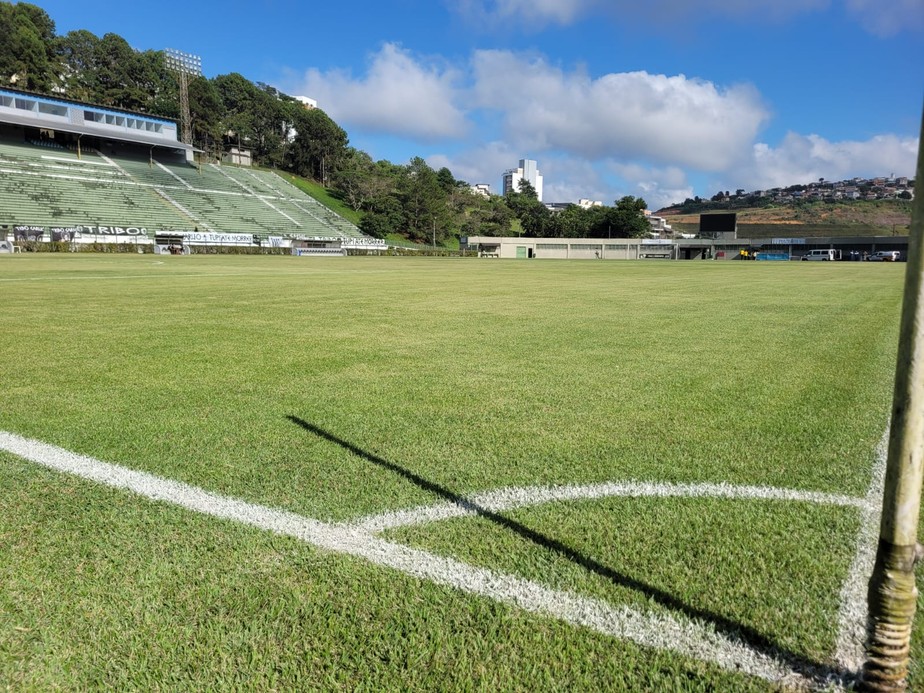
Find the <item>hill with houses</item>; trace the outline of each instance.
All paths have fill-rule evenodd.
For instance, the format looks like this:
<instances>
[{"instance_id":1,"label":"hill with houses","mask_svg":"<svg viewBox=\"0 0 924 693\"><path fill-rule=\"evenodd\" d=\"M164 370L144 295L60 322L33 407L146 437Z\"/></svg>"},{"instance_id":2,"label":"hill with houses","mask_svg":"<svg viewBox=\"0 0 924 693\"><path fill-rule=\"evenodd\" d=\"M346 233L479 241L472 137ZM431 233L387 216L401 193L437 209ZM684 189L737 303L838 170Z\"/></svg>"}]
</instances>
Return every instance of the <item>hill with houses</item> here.
<instances>
[{"instance_id":1,"label":"hill with houses","mask_svg":"<svg viewBox=\"0 0 924 693\"><path fill-rule=\"evenodd\" d=\"M739 189L734 192L721 191L709 199L693 198L657 211L676 233L697 233L699 226L699 215L711 212L735 212L738 216L738 236L742 238L762 238L778 236L874 236L907 235L911 212L911 201L914 196L914 181L904 177L879 177L870 179L855 178L839 181L818 180L810 183L750 192Z\"/></svg>"}]
</instances>

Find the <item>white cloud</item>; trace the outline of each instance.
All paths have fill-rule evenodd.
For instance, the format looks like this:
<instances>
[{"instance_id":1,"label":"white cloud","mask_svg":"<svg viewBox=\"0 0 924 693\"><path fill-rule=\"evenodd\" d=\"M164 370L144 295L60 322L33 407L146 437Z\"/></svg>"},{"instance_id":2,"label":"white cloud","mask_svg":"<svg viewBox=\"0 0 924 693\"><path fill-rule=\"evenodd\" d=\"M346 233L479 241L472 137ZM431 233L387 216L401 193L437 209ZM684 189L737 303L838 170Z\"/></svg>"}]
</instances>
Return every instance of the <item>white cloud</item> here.
<instances>
[{"instance_id":1,"label":"white cloud","mask_svg":"<svg viewBox=\"0 0 924 693\"><path fill-rule=\"evenodd\" d=\"M396 134L416 140L430 141L463 136L468 128L464 113L456 104L456 83L461 76L451 67L422 63L396 44L387 43L372 57L366 76L356 77L344 70L332 70L324 73L314 68L308 70L292 91L309 95L319 101L321 106L333 119L347 127L355 127L368 132Z\"/></svg>"},{"instance_id":2,"label":"white cloud","mask_svg":"<svg viewBox=\"0 0 924 693\"><path fill-rule=\"evenodd\" d=\"M477 23L507 23L526 24L528 28L539 28L549 25L570 25L596 6L602 5L600 0L462 0L454 4L457 11Z\"/></svg>"},{"instance_id":3,"label":"white cloud","mask_svg":"<svg viewBox=\"0 0 924 693\"><path fill-rule=\"evenodd\" d=\"M580 158L565 155L542 159L537 163L544 178L544 201L549 202L576 203L582 198L600 201L608 205L613 204L612 186L604 178L599 166Z\"/></svg>"},{"instance_id":4,"label":"white cloud","mask_svg":"<svg viewBox=\"0 0 924 693\"><path fill-rule=\"evenodd\" d=\"M462 0L451 4L458 13L480 23L524 26L529 29L539 29L552 25L567 26L593 15L607 15L615 21L623 21L627 18L657 19L661 23L674 23L687 20L691 17L726 16L738 19L752 18L762 22L769 20L777 21L789 18L795 15L827 8L832 0L648 0L642 4L634 0ZM847 0L860 3L874 0ZM901 0L906 3L917 0Z\"/></svg>"},{"instance_id":5,"label":"white cloud","mask_svg":"<svg viewBox=\"0 0 924 693\"><path fill-rule=\"evenodd\" d=\"M661 25L688 22L692 19L711 20L727 18L742 22L782 22L807 13L829 10L833 0L648 0L642 4L634 0L462 0L450 4L461 14L484 26L516 26L536 31L549 26L568 26L593 16L605 16L615 23L630 20L656 21ZM924 29L924 0L841 0L834 5L839 9L842 4L847 14L869 32L884 37L908 30L917 31Z\"/></svg>"},{"instance_id":6,"label":"white cloud","mask_svg":"<svg viewBox=\"0 0 924 693\"><path fill-rule=\"evenodd\" d=\"M493 194L500 194L501 179L504 171L517 166L518 160L526 157L511 149L507 143L492 141L454 155L436 154L426 157L427 163L436 170L444 166L450 169L456 179L466 181L471 184L488 183Z\"/></svg>"},{"instance_id":7,"label":"white cloud","mask_svg":"<svg viewBox=\"0 0 924 693\"><path fill-rule=\"evenodd\" d=\"M865 141L850 141L832 142L814 134L807 136L789 132L777 148L762 143L754 144L752 161L747 166L728 172L727 179L730 184L724 187L744 187L749 190L784 186L812 181L822 178L832 180L893 174L907 176L914 176L919 138L904 138L891 134L877 136Z\"/></svg>"},{"instance_id":8,"label":"white cloud","mask_svg":"<svg viewBox=\"0 0 924 693\"><path fill-rule=\"evenodd\" d=\"M754 88L745 85L722 89L707 81L678 76L653 75L646 72L613 73L594 79L579 71L569 74L539 58L530 59L507 51L478 51L473 58L474 80L473 105L502 112L506 136L515 148L533 151L562 150L597 160L611 157L677 163L709 170L723 170L747 151L768 114Z\"/></svg>"},{"instance_id":9,"label":"white cloud","mask_svg":"<svg viewBox=\"0 0 924 693\"><path fill-rule=\"evenodd\" d=\"M924 31L924 0L890 0L886 3L879 0L846 0L848 12L867 30L880 37L885 37L893 35L905 30Z\"/></svg>"},{"instance_id":10,"label":"white cloud","mask_svg":"<svg viewBox=\"0 0 924 693\"><path fill-rule=\"evenodd\" d=\"M623 180L629 183L626 194L644 198L648 205L649 209L656 210L685 199L694 196L693 188L688 181L686 173L678 167L672 166L661 168L646 167L636 164L612 163L609 168Z\"/></svg>"}]
</instances>

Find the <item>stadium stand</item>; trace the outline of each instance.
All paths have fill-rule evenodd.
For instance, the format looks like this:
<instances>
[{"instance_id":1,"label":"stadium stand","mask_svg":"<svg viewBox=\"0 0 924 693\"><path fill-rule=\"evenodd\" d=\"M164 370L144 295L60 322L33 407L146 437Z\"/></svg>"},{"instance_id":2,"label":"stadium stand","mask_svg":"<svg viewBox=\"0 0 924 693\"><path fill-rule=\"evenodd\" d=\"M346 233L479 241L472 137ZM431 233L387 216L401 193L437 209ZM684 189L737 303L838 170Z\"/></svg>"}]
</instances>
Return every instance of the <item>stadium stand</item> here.
<instances>
[{"instance_id":1,"label":"stadium stand","mask_svg":"<svg viewBox=\"0 0 924 693\"><path fill-rule=\"evenodd\" d=\"M91 223L102 225L118 224L154 228L197 228L226 233L247 233L262 236L277 235L357 238L363 236L354 225L337 215L272 172L244 170L229 166L208 165L198 168L186 164L128 155L112 156L84 150L79 160L74 152L61 149L49 156L48 147L4 142L0 144L0 217L1 224L72 225Z\"/></svg>"},{"instance_id":2,"label":"stadium stand","mask_svg":"<svg viewBox=\"0 0 924 693\"><path fill-rule=\"evenodd\" d=\"M76 226L119 227L250 235L259 240L271 237L295 239L367 239L358 228L273 172L227 165L190 163L192 151L175 140L175 127L168 121L97 109L106 119L84 104L3 90L0 101L0 226L72 227ZM117 125L121 122L145 125L141 134ZM52 116L33 106L47 102ZM109 125L113 121L111 139L100 135Z\"/></svg>"}]
</instances>

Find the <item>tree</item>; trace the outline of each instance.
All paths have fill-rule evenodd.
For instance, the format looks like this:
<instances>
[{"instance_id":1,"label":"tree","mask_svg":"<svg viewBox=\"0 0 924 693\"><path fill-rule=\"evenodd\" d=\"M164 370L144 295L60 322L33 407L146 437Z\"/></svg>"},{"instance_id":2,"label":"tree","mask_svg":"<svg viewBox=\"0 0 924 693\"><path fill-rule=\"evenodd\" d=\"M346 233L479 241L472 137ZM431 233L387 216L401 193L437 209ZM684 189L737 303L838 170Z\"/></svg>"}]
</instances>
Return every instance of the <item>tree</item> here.
<instances>
[{"instance_id":1,"label":"tree","mask_svg":"<svg viewBox=\"0 0 924 693\"><path fill-rule=\"evenodd\" d=\"M493 195L489 197L472 194L470 198L470 203L460 221L459 226L460 231L463 235L506 236L511 234L511 223L515 216L503 197Z\"/></svg>"},{"instance_id":2,"label":"tree","mask_svg":"<svg viewBox=\"0 0 924 693\"><path fill-rule=\"evenodd\" d=\"M38 7L27 3L0 3L0 75L5 83L14 82L18 88L39 92L48 92L54 83L56 74L56 58L53 45L54 35L54 24L45 11Z\"/></svg>"},{"instance_id":3,"label":"tree","mask_svg":"<svg viewBox=\"0 0 924 693\"><path fill-rule=\"evenodd\" d=\"M437 180L442 190L447 194L448 194L455 188L457 183L451 171L446 167L441 167L437 173Z\"/></svg>"},{"instance_id":4,"label":"tree","mask_svg":"<svg viewBox=\"0 0 924 693\"><path fill-rule=\"evenodd\" d=\"M194 143L206 151L220 154L223 137L223 123L226 111L220 94L213 81L201 77L197 77L190 80L188 84L189 101Z\"/></svg>"},{"instance_id":5,"label":"tree","mask_svg":"<svg viewBox=\"0 0 924 693\"><path fill-rule=\"evenodd\" d=\"M142 60L134 49L121 36L107 32L95 46L96 81L95 100L103 105L132 110L145 110L150 94L146 92L141 79L145 71Z\"/></svg>"},{"instance_id":6,"label":"tree","mask_svg":"<svg viewBox=\"0 0 924 693\"><path fill-rule=\"evenodd\" d=\"M400 190L400 197L405 213L405 228L410 237L419 241L441 239L446 236L448 213L445 194L442 189L436 172L420 157L414 157L408 165L402 178Z\"/></svg>"},{"instance_id":7,"label":"tree","mask_svg":"<svg viewBox=\"0 0 924 693\"><path fill-rule=\"evenodd\" d=\"M594 225L590 211L572 203L564 209L551 216L549 236L565 238L579 238L594 235L591 230Z\"/></svg>"},{"instance_id":8,"label":"tree","mask_svg":"<svg viewBox=\"0 0 924 693\"><path fill-rule=\"evenodd\" d=\"M647 205L643 198L636 198L632 196L625 196L617 201L615 207L609 209L606 214L606 220L613 237L622 237L635 238L644 236L651 231L651 227L643 213Z\"/></svg>"},{"instance_id":9,"label":"tree","mask_svg":"<svg viewBox=\"0 0 924 693\"><path fill-rule=\"evenodd\" d=\"M61 86L69 98L82 101L95 101L98 88L97 75L97 49L100 39L91 32L84 30L75 30L55 40L54 49L61 68Z\"/></svg>"},{"instance_id":10,"label":"tree","mask_svg":"<svg viewBox=\"0 0 924 693\"><path fill-rule=\"evenodd\" d=\"M299 174L319 181L326 186L330 180L329 176L337 170L340 160L348 155L348 138L346 132L341 128L320 109L305 110L300 104L293 111L294 125L296 134L288 149L285 163Z\"/></svg>"},{"instance_id":11,"label":"tree","mask_svg":"<svg viewBox=\"0 0 924 693\"><path fill-rule=\"evenodd\" d=\"M519 191L509 191L505 197L508 206L520 222L524 235L532 237L545 237L553 230L550 221L551 214L544 204L539 201L535 189L527 180L520 180Z\"/></svg>"},{"instance_id":12,"label":"tree","mask_svg":"<svg viewBox=\"0 0 924 693\"><path fill-rule=\"evenodd\" d=\"M214 80L214 85L221 99L224 110L222 129L227 142L239 145L252 147L256 132L254 123L257 100L256 93L256 87L240 74L236 73L231 73L226 75L219 75Z\"/></svg>"},{"instance_id":13,"label":"tree","mask_svg":"<svg viewBox=\"0 0 924 693\"><path fill-rule=\"evenodd\" d=\"M376 166L369 154L348 146L330 177L331 186L335 194L353 209L359 211L365 211L370 210L372 201L379 190L378 183L380 179L376 174Z\"/></svg>"}]
</instances>

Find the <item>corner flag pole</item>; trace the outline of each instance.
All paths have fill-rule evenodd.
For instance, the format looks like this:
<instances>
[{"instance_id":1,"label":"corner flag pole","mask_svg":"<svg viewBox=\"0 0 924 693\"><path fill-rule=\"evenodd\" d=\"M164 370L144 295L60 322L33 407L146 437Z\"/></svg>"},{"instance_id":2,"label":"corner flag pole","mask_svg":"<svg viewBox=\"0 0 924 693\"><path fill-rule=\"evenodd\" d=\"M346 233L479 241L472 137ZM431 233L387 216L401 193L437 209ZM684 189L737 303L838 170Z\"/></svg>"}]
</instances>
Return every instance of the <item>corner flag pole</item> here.
<instances>
[{"instance_id":1,"label":"corner flag pole","mask_svg":"<svg viewBox=\"0 0 924 693\"><path fill-rule=\"evenodd\" d=\"M914 570L920 551L917 538L924 470L924 294L924 178L924 117L923 116L916 175L916 193L912 210L897 361L881 525L876 561L868 590L869 618L867 626L866 660L858 683L862 691L904 691L910 655L910 640L917 599Z\"/></svg>"}]
</instances>

